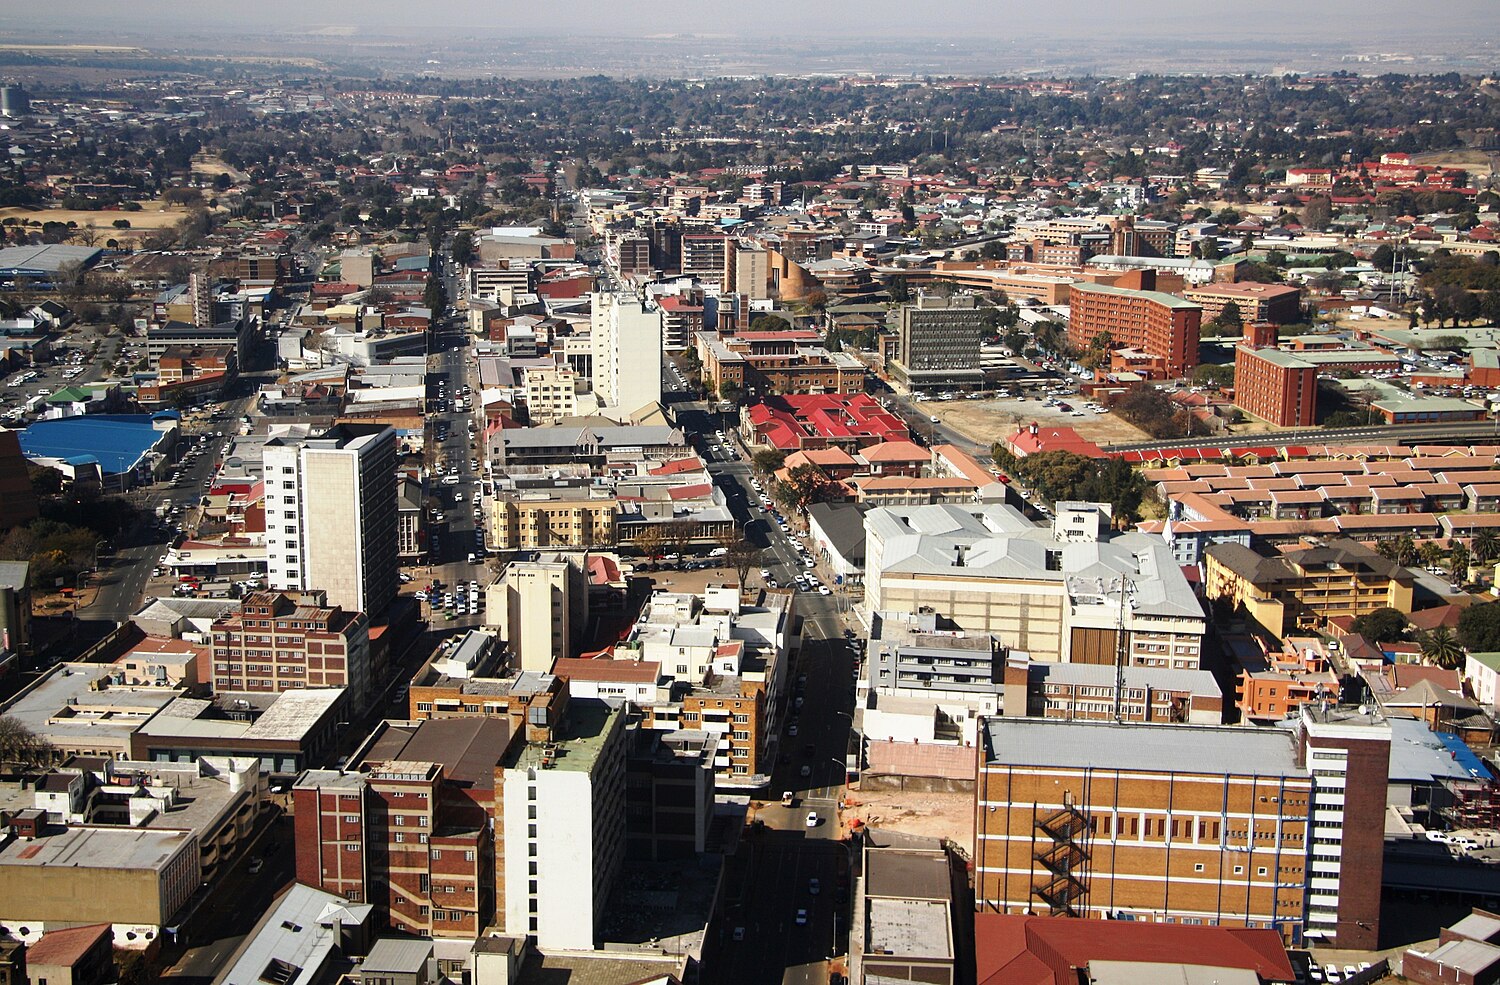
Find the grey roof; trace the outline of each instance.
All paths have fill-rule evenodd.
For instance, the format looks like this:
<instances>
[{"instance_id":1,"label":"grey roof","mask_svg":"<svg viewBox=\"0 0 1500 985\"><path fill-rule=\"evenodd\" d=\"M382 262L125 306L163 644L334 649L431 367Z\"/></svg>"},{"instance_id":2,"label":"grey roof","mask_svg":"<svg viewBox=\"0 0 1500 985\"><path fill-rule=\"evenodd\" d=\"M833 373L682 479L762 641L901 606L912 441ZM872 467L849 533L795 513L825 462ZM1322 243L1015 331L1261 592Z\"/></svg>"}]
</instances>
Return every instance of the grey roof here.
<instances>
[{"instance_id":1,"label":"grey roof","mask_svg":"<svg viewBox=\"0 0 1500 985\"><path fill-rule=\"evenodd\" d=\"M361 966L363 973L382 973L405 974L420 973L433 953L433 942L429 940L382 938L374 943Z\"/></svg>"},{"instance_id":2,"label":"grey roof","mask_svg":"<svg viewBox=\"0 0 1500 985\"><path fill-rule=\"evenodd\" d=\"M1474 976L1481 976L1500 963L1500 948L1482 941L1466 940L1453 940L1440 946L1426 956L1435 963L1461 971Z\"/></svg>"},{"instance_id":3,"label":"grey roof","mask_svg":"<svg viewBox=\"0 0 1500 985\"><path fill-rule=\"evenodd\" d=\"M330 959L338 956L339 926L363 926L369 919L373 907L368 904L351 904L342 897L295 882L262 918L237 951L228 967L215 981L215 985L260 985L267 980L261 976L273 962L280 962L297 971L284 985L304 985L323 980L323 973Z\"/></svg>"},{"instance_id":4,"label":"grey roof","mask_svg":"<svg viewBox=\"0 0 1500 985\"><path fill-rule=\"evenodd\" d=\"M93 684L115 670L111 665L85 664L59 664L0 708L8 716L59 745L81 742L124 742L182 692L172 688L109 687L96 691Z\"/></svg>"},{"instance_id":5,"label":"grey roof","mask_svg":"<svg viewBox=\"0 0 1500 985\"><path fill-rule=\"evenodd\" d=\"M1078 722L1028 718L987 718L983 724L983 764L991 766L1009 766L1171 771L1188 773L1299 777L1307 774L1295 762L1295 734L1290 730L1211 726L1100 723L1096 721Z\"/></svg>"},{"instance_id":6,"label":"grey roof","mask_svg":"<svg viewBox=\"0 0 1500 985\"><path fill-rule=\"evenodd\" d=\"M1161 690L1185 691L1195 694L1222 695L1214 675L1210 671L1130 666L1125 668L1124 677L1126 687L1148 687ZM1116 667L1104 664L1052 663L1034 663L1028 666L1029 676L1036 680L1075 685L1106 685L1113 687L1116 676Z\"/></svg>"},{"instance_id":7,"label":"grey roof","mask_svg":"<svg viewBox=\"0 0 1500 985\"><path fill-rule=\"evenodd\" d=\"M70 263L85 266L97 258L102 252L99 248L62 244L48 244L36 246L23 246L0 249L0 270L14 270L37 271L45 273L57 273Z\"/></svg>"},{"instance_id":8,"label":"grey roof","mask_svg":"<svg viewBox=\"0 0 1500 985\"><path fill-rule=\"evenodd\" d=\"M183 849L197 851L196 835L190 830L162 828L90 827L67 827L30 843L14 839L0 851L0 866L47 866L160 871Z\"/></svg>"},{"instance_id":9,"label":"grey roof","mask_svg":"<svg viewBox=\"0 0 1500 985\"><path fill-rule=\"evenodd\" d=\"M945 853L940 850L916 850L897 848L881 848L868 850L865 855L866 895L924 899L949 900L952 895L951 877Z\"/></svg>"},{"instance_id":10,"label":"grey roof","mask_svg":"<svg viewBox=\"0 0 1500 985\"><path fill-rule=\"evenodd\" d=\"M864 519L870 508L862 504L842 504L816 503L809 510L810 522L814 522L832 544L842 558L856 564L863 564L866 540Z\"/></svg>"},{"instance_id":11,"label":"grey roof","mask_svg":"<svg viewBox=\"0 0 1500 985\"><path fill-rule=\"evenodd\" d=\"M1065 583L1068 594L1078 604L1100 602L1112 593L1118 599L1121 578L1130 585L1132 611L1144 615L1202 619L1202 608L1166 543L1159 537L1136 533L1116 533L1098 541L1068 542L1058 541L1050 528L1035 526L1013 507L999 504L967 507L946 504L875 509L866 516L867 537L878 537L882 545L881 574L895 572L938 575L959 573L965 578L1045 580ZM1048 554L1060 551L1060 566L1049 571Z\"/></svg>"},{"instance_id":12,"label":"grey roof","mask_svg":"<svg viewBox=\"0 0 1500 985\"><path fill-rule=\"evenodd\" d=\"M0 588L19 589L24 588L27 580L29 569L29 562L25 561L0 560Z\"/></svg>"}]
</instances>

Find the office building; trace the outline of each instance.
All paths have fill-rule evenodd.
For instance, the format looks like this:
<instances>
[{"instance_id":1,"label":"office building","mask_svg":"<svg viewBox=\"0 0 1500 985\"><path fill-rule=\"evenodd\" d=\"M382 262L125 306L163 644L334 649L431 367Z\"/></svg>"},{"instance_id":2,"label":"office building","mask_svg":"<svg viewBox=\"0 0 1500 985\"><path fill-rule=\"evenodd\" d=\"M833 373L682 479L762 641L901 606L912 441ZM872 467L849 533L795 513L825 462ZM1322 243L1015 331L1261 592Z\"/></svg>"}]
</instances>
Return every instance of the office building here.
<instances>
[{"instance_id":1,"label":"office building","mask_svg":"<svg viewBox=\"0 0 1500 985\"><path fill-rule=\"evenodd\" d=\"M368 619L364 613L316 604L316 598L295 599L281 592L255 592L244 596L238 610L212 623L212 672L203 674L217 692L280 692L294 689L332 687L347 688L356 708L365 707L373 688Z\"/></svg>"},{"instance_id":2,"label":"office building","mask_svg":"<svg viewBox=\"0 0 1500 985\"><path fill-rule=\"evenodd\" d=\"M628 294L593 294L592 300L591 330L593 389L601 405L601 413L612 419L624 422L641 409L661 401L662 326L660 312Z\"/></svg>"},{"instance_id":3,"label":"office building","mask_svg":"<svg viewBox=\"0 0 1500 985\"><path fill-rule=\"evenodd\" d=\"M1199 305L1167 293L1092 283L1074 283L1070 292L1069 344L1081 351L1087 351L1097 336L1107 335L1111 348L1127 347L1140 350L1161 360L1166 375L1173 378L1182 376L1198 364L1198 349L1202 309ZM1144 283L1155 283L1154 276L1142 277ZM1155 273L1145 270L1142 275Z\"/></svg>"},{"instance_id":4,"label":"office building","mask_svg":"<svg viewBox=\"0 0 1500 985\"><path fill-rule=\"evenodd\" d=\"M851 926L850 981L866 985L901 982L917 982L950 985L962 980L960 950L967 942L968 934L960 932L954 897L954 882L950 859L941 846L884 844L892 836L876 829L867 833L854 898L856 918Z\"/></svg>"},{"instance_id":5,"label":"office building","mask_svg":"<svg viewBox=\"0 0 1500 985\"><path fill-rule=\"evenodd\" d=\"M388 426L341 424L315 437L298 440L271 438L263 449L268 580L270 588L285 591L316 590L326 593L326 604L378 618L397 593L398 501L396 486L396 432Z\"/></svg>"},{"instance_id":6,"label":"office building","mask_svg":"<svg viewBox=\"0 0 1500 985\"><path fill-rule=\"evenodd\" d=\"M504 763L502 810L497 810L496 827L503 831L503 851L497 854L506 933L533 936L540 949L591 950L597 944L606 904L625 855L625 713L600 701L575 698L547 736L513 746Z\"/></svg>"},{"instance_id":7,"label":"office building","mask_svg":"<svg viewBox=\"0 0 1500 985\"><path fill-rule=\"evenodd\" d=\"M769 299L770 273L770 261L768 251L762 247L740 244L735 251L734 264L733 290L750 301L760 301Z\"/></svg>"},{"instance_id":8,"label":"office building","mask_svg":"<svg viewBox=\"0 0 1500 985\"><path fill-rule=\"evenodd\" d=\"M1373 947L1377 935L1390 726L1360 712L1305 706L1293 727L1271 729L1092 723L996 718L982 724L976 811L976 902L981 912L1083 917L1273 929L1289 942L1356 948Z\"/></svg>"},{"instance_id":9,"label":"office building","mask_svg":"<svg viewBox=\"0 0 1500 985\"><path fill-rule=\"evenodd\" d=\"M901 307L896 358L890 366L892 376L911 390L924 390L973 387L983 385L984 373L980 363L980 343L989 324L987 313L978 307L974 295L945 296L918 295L917 302Z\"/></svg>"},{"instance_id":10,"label":"office building","mask_svg":"<svg viewBox=\"0 0 1500 985\"><path fill-rule=\"evenodd\" d=\"M35 520L39 514L38 498L31 484L17 431L0 428L0 532Z\"/></svg>"},{"instance_id":11,"label":"office building","mask_svg":"<svg viewBox=\"0 0 1500 985\"><path fill-rule=\"evenodd\" d=\"M0 652L18 653L31 646L32 599L29 581L30 563L26 561L8 561L0 561ZM27 474L22 470L23 477Z\"/></svg>"},{"instance_id":12,"label":"office building","mask_svg":"<svg viewBox=\"0 0 1500 985\"><path fill-rule=\"evenodd\" d=\"M1217 543L1206 548L1205 593L1208 599L1239 612L1279 640L1295 630L1322 628L1334 617L1356 617L1384 607L1411 612L1415 577L1408 570L1360 543L1349 538L1334 538L1268 558L1238 543Z\"/></svg>"},{"instance_id":13,"label":"office building","mask_svg":"<svg viewBox=\"0 0 1500 985\"><path fill-rule=\"evenodd\" d=\"M352 903L340 896L294 882L269 907L227 961L215 982L219 985L264 985L268 973L275 975L294 969L298 977L292 981L317 985L339 981L346 963L366 953L371 939L373 906Z\"/></svg>"},{"instance_id":14,"label":"office building","mask_svg":"<svg viewBox=\"0 0 1500 985\"><path fill-rule=\"evenodd\" d=\"M1059 502L1051 528L1037 527L1010 505L938 505L876 508L865 515L865 611L869 614L900 612L936 614L938 630L994 636L1001 647L1028 653L1033 661L1114 664L1121 654L1129 666L1198 670L1206 621L1197 597L1162 538L1112 531L1107 505Z\"/></svg>"},{"instance_id":15,"label":"office building","mask_svg":"<svg viewBox=\"0 0 1500 985\"><path fill-rule=\"evenodd\" d=\"M1318 365L1297 354L1276 348L1276 327L1268 323L1253 323L1246 328L1246 337L1235 349L1234 399L1237 406L1247 413L1275 425L1285 427L1309 427L1315 424Z\"/></svg>"},{"instance_id":16,"label":"office building","mask_svg":"<svg viewBox=\"0 0 1500 985\"><path fill-rule=\"evenodd\" d=\"M524 721L478 713L382 725L351 758L351 770L308 770L294 784L297 881L376 908L376 923L415 936L472 940L499 922L507 933L531 934L541 948L590 950L596 945L599 921L624 852L624 714L596 700L569 701L564 690L557 701L533 706Z\"/></svg>"},{"instance_id":17,"label":"office building","mask_svg":"<svg viewBox=\"0 0 1500 985\"><path fill-rule=\"evenodd\" d=\"M736 242L734 238L722 235L702 234L685 234L681 240L681 271L684 276L689 276L725 292L735 290L736 254Z\"/></svg>"},{"instance_id":18,"label":"office building","mask_svg":"<svg viewBox=\"0 0 1500 985\"><path fill-rule=\"evenodd\" d=\"M510 651L513 669L545 673L550 671L556 658L573 656L576 648L574 634L586 630L589 605L587 578L581 566L579 556L554 555L531 561L512 561L486 592L486 625L493 626Z\"/></svg>"}]
</instances>

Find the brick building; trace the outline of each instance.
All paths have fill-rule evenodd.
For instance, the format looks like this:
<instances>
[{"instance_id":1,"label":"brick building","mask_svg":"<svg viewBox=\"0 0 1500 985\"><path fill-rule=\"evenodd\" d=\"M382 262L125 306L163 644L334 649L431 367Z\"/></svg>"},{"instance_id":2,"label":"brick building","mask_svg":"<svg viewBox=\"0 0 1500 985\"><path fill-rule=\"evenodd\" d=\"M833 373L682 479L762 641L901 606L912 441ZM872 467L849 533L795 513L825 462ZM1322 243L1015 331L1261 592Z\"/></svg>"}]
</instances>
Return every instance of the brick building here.
<instances>
[{"instance_id":1,"label":"brick building","mask_svg":"<svg viewBox=\"0 0 1500 985\"><path fill-rule=\"evenodd\" d=\"M1167 373L1174 377L1183 375L1198 364L1198 343L1203 310L1198 304L1162 292L1099 284L1074 283L1070 292L1069 344L1080 350L1086 350L1097 336L1107 333L1113 347L1125 346L1139 349L1164 359ZM1141 271L1139 281L1144 284L1154 284L1154 271Z\"/></svg>"},{"instance_id":2,"label":"brick building","mask_svg":"<svg viewBox=\"0 0 1500 985\"><path fill-rule=\"evenodd\" d=\"M212 675L202 675L211 678L215 691L280 692L296 688L347 687L356 707L363 707L372 685L369 623L366 614L318 604L318 593L308 593L299 600L280 592L256 592L243 597L239 610L213 622Z\"/></svg>"},{"instance_id":3,"label":"brick building","mask_svg":"<svg viewBox=\"0 0 1500 985\"><path fill-rule=\"evenodd\" d=\"M1275 326L1260 321L1247 327L1245 339L1236 347L1234 392L1236 404L1247 413L1278 426L1289 427L1309 427L1315 423L1318 366L1300 355L1275 348Z\"/></svg>"},{"instance_id":4,"label":"brick building","mask_svg":"<svg viewBox=\"0 0 1500 985\"><path fill-rule=\"evenodd\" d=\"M1065 722L1040 719L990 718L981 729L976 808L976 904L982 912L1056 915L1273 929L1290 942L1315 941L1335 947L1373 947L1378 933L1385 789L1391 730L1382 720L1351 712L1306 707L1295 730Z\"/></svg>"},{"instance_id":5,"label":"brick building","mask_svg":"<svg viewBox=\"0 0 1500 985\"><path fill-rule=\"evenodd\" d=\"M1209 284L1183 291L1184 298L1201 306L1205 322L1219 318L1228 303L1234 303L1238 309L1242 322L1264 321L1276 324L1294 323L1301 319L1300 288L1291 285L1242 282L1244 283Z\"/></svg>"}]
</instances>

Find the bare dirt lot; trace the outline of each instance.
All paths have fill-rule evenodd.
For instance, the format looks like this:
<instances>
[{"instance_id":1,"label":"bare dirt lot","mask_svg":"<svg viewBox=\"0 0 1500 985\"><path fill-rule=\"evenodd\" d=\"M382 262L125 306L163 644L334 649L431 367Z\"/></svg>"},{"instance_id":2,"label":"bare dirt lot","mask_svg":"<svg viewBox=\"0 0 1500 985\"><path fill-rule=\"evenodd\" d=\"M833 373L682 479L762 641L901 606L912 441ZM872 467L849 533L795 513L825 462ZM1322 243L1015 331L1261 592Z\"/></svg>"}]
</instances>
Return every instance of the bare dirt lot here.
<instances>
[{"instance_id":1,"label":"bare dirt lot","mask_svg":"<svg viewBox=\"0 0 1500 985\"><path fill-rule=\"evenodd\" d=\"M1054 407L1044 407L1041 400L1014 400L1008 399L989 400L926 401L920 405L926 413L939 417L943 424L961 432L977 443L989 445L1032 421L1044 426L1065 426L1073 428L1081 435L1103 446L1113 442L1124 443L1151 440L1147 434L1112 414L1095 414L1084 410L1081 417ZM1066 402L1081 410L1087 399L1075 396L1066 397Z\"/></svg>"},{"instance_id":2,"label":"bare dirt lot","mask_svg":"<svg viewBox=\"0 0 1500 985\"><path fill-rule=\"evenodd\" d=\"M865 825L926 837L950 839L971 853L973 849L973 821L974 801L972 793L856 790L848 794L849 804L842 813L841 821L848 826L856 817Z\"/></svg>"}]
</instances>

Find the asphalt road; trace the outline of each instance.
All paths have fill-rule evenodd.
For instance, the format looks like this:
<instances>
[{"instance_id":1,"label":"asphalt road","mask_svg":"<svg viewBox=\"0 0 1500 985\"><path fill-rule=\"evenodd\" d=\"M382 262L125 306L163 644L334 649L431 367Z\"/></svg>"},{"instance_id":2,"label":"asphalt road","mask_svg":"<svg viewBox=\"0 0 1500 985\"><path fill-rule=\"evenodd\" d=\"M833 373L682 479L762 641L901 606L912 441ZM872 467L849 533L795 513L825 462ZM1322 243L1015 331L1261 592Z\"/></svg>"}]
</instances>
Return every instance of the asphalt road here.
<instances>
[{"instance_id":1,"label":"asphalt road","mask_svg":"<svg viewBox=\"0 0 1500 985\"><path fill-rule=\"evenodd\" d=\"M802 619L802 646L790 673L787 704L778 718L782 729L773 748L770 782L756 816L762 824L751 828L727 870L728 912L707 955L713 980L747 985L771 982L826 983L829 960L847 948L849 849L838 821L838 806L844 795L846 753L850 742L856 643L843 637L849 600L839 590L828 596L798 590L796 608ZM744 450L730 428L703 404L678 403L674 408L679 426L689 433L750 541L763 549L761 565L782 585L791 585L796 574L806 570L794 534L784 533L761 508ZM717 431L724 428L731 452L718 452ZM832 584L831 575L820 567L814 570L825 584ZM784 791L795 795L791 808L780 803ZM811 892L811 879L818 879L818 893ZM798 910L805 910L805 922L798 923ZM808 826L808 813L816 814L815 824Z\"/></svg>"},{"instance_id":2,"label":"asphalt road","mask_svg":"<svg viewBox=\"0 0 1500 985\"><path fill-rule=\"evenodd\" d=\"M419 586L426 588L435 578L448 588L476 580L482 592L489 582L487 566L482 562L468 564L468 555L484 544L481 535L482 523L476 523L473 512L476 498L481 496L481 477L473 463L479 459L478 431L472 440L467 425L482 426L483 414L479 402L479 380L470 345L471 338L461 318L449 318L435 334L428 361L428 410L425 460L428 472L425 500L429 538L428 564L415 573ZM478 625L483 619L482 605L477 613L466 612L450 620L433 612L434 626L451 631ZM465 386L469 387L466 412L455 409ZM450 475L459 481L448 485L444 481Z\"/></svg>"}]
</instances>

